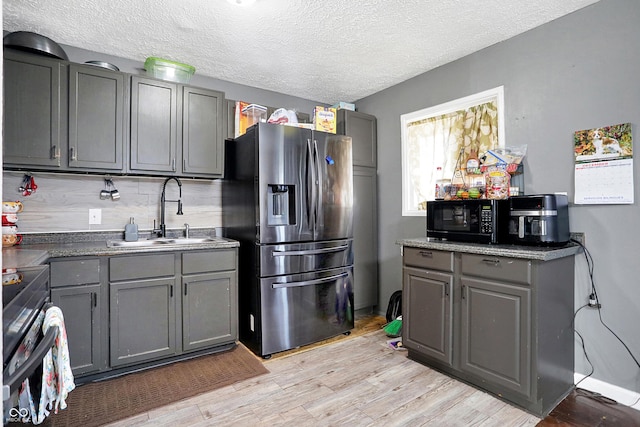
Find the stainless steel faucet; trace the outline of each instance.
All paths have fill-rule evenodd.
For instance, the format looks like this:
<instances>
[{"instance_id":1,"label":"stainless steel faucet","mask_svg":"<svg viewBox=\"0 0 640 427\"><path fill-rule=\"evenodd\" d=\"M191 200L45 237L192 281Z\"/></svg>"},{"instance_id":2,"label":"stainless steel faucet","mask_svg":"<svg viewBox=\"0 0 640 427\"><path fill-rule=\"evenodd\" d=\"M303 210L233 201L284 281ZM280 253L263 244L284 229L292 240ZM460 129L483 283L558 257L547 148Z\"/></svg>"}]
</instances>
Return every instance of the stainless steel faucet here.
<instances>
[{"instance_id":1,"label":"stainless steel faucet","mask_svg":"<svg viewBox=\"0 0 640 427\"><path fill-rule=\"evenodd\" d=\"M189 239L190 227L188 223L187 223L184 224L185 228L185 238Z\"/></svg>"},{"instance_id":2,"label":"stainless steel faucet","mask_svg":"<svg viewBox=\"0 0 640 427\"><path fill-rule=\"evenodd\" d=\"M160 229L154 229L153 232L157 233L158 237L166 237L165 211L165 206L166 202L177 202L178 206L177 215L183 215L181 197L181 189L182 185L180 180L176 177L169 177L164 181L162 190L161 199L161 208ZM166 200L165 194L166 188L167 183L172 179L176 181L179 187L179 200Z\"/></svg>"}]
</instances>

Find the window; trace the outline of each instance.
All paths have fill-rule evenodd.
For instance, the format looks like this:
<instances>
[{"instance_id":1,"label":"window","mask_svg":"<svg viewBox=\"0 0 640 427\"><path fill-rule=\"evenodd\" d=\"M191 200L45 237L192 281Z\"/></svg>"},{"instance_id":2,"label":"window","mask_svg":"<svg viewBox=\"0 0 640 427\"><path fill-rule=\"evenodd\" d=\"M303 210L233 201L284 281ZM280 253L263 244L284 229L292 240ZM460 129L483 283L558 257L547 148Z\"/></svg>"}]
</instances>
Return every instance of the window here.
<instances>
[{"instance_id":1,"label":"window","mask_svg":"<svg viewBox=\"0 0 640 427\"><path fill-rule=\"evenodd\" d=\"M401 120L403 192L402 209L403 216L424 216L426 212L426 201L434 200L436 179L453 179L454 174L467 167L462 162L466 161L470 153L475 152L481 155L488 150L504 146L503 86L422 110L402 115Z\"/></svg>"}]
</instances>

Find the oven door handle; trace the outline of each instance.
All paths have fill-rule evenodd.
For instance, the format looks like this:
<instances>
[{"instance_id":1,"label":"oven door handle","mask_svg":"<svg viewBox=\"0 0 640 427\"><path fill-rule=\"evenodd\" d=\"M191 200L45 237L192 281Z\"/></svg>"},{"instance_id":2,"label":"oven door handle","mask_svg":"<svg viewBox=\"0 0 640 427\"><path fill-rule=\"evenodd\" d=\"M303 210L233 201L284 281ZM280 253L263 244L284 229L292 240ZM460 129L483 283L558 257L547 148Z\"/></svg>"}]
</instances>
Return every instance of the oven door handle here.
<instances>
[{"instance_id":1,"label":"oven door handle","mask_svg":"<svg viewBox=\"0 0 640 427\"><path fill-rule=\"evenodd\" d=\"M276 282L272 284L272 289L287 288L294 287L315 285L333 281L343 278L348 276L348 273L342 273L340 274L323 278L304 281L290 282Z\"/></svg>"},{"instance_id":2,"label":"oven door handle","mask_svg":"<svg viewBox=\"0 0 640 427\"><path fill-rule=\"evenodd\" d=\"M52 347L57 336L58 328L50 327L44 337L28 358L22 365L18 367L16 371L9 375L5 373L3 376L3 384L9 387L10 391L9 394L18 389L22 382L32 374L41 365L44 358L47 353Z\"/></svg>"}]
</instances>

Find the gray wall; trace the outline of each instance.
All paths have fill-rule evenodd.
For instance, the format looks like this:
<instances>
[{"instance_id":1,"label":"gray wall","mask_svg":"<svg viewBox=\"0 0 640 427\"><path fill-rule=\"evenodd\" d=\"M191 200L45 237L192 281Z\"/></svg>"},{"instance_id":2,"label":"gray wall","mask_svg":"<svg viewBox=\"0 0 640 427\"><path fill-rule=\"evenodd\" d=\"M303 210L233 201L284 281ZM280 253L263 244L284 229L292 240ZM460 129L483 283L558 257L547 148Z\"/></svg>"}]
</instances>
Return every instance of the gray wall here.
<instances>
[{"instance_id":1,"label":"gray wall","mask_svg":"<svg viewBox=\"0 0 640 427\"><path fill-rule=\"evenodd\" d=\"M425 236L424 218L401 217L401 148L400 115L502 85L505 89L506 145L528 144L525 185L527 194L567 191L573 201L573 131L626 122L632 123L636 141L640 140L637 125L640 119L640 3L636 0L604 0L577 12L419 76L357 102L359 111L375 115L378 120L380 271L380 311L384 310L391 292L401 287L401 267L400 248L394 244L398 238ZM640 231L635 223L640 217L637 162L634 168L635 200L633 205L583 205L570 207L571 231L586 232L586 244L595 262L594 278L602 306L602 318L626 343L636 356L640 358L640 335L636 326L640 321L640 265L637 253ZM584 309L578 313L576 323L578 331L584 336L589 357L595 366L594 378L634 391L640 391L640 370L622 346L600 322L596 309ZM589 287L585 257L576 257L576 309L586 303ZM584 357L580 343L576 339L576 372L587 374L590 368Z\"/></svg>"}]
</instances>

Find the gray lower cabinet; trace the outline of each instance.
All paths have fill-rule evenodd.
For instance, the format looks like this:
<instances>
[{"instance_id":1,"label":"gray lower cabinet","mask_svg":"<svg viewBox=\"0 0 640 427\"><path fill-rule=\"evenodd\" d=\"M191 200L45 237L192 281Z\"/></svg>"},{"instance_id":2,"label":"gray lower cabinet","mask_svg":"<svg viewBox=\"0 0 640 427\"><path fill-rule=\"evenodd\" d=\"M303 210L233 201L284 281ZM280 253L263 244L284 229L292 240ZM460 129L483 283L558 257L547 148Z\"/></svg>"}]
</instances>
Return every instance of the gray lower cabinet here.
<instances>
[{"instance_id":1,"label":"gray lower cabinet","mask_svg":"<svg viewBox=\"0 0 640 427\"><path fill-rule=\"evenodd\" d=\"M224 251L188 252L182 253L182 351L190 351L212 346L223 343L233 341L237 338L237 306L236 251L232 250Z\"/></svg>"},{"instance_id":2,"label":"gray lower cabinet","mask_svg":"<svg viewBox=\"0 0 640 427\"><path fill-rule=\"evenodd\" d=\"M109 371L133 369L142 364L146 366L172 357L179 358L183 354L233 345L238 337L237 248L229 249L197 250L100 257L57 258L50 261L51 301L62 309L65 319L72 371L76 377L101 377L109 375Z\"/></svg>"},{"instance_id":3,"label":"gray lower cabinet","mask_svg":"<svg viewBox=\"0 0 640 427\"><path fill-rule=\"evenodd\" d=\"M131 105L130 168L131 172L150 173L164 175L178 175L210 177L222 176L224 167L224 143L223 134L224 124L223 92L186 86L160 80L133 75L131 82Z\"/></svg>"},{"instance_id":4,"label":"gray lower cabinet","mask_svg":"<svg viewBox=\"0 0 640 427\"><path fill-rule=\"evenodd\" d=\"M453 252L410 249L405 249L405 266L403 270L403 343L406 347L428 356L449 366L453 366L453 340L452 336L453 318L453 303L452 292L454 280L453 273Z\"/></svg>"},{"instance_id":5,"label":"gray lower cabinet","mask_svg":"<svg viewBox=\"0 0 640 427\"><path fill-rule=\"evenodd\" d=\"M509 389L528 397L531 393L531 300L532 289L528 283L519 284L514 280L506 282L476 278L465 274L461 279L461 369L482 378L489 380L500 388ZM524 272L530 270L532 262L524 260L511 260L464 255L462 259L463 271L474 275L474 267L469 268L469 263L480 263L480 268L489 268L502 269L501 263L509 263L508 268L516 266Z\"/></svg>"},{"instance_id":6,"label":"gray lower cabinet","mask_svg":"<svg viewBox=\"0 0 640 427\"><path fill-rule=\"evenodd\" d=\"M66 91L67 67L60 61L56 59L16 52L9 49L4 49L4 124L3 161L7 167L17 167L28 166L37 169L57 169L65 165L66 157L66 127L67 111L66 107L67 95Z\"/></svg>"},{"instance_id":7,"label":"gray lower cabinet","mask_svg":"<svg viewBox=\"0 0 640 427\"><path fill-rule=\"evenodd\" d=\"M171 253L115 257L109 258L110 344L110 363L112 367L143 362L164 357L172 356L177 353L176 340L176 276L175 255Z\"/></svg>"},{"instance_id":8,"label":"gray lower cabinet","mask_svg":"<svg viewBox=\"0 0 640 427\"><path fill-rule=\"evenodd\" d=\"M573 389L574 356L573 315L574 260L572 256L545 261L403 247L403 341L411 358L432 366L493 393L540 416L544 416Z\"/></svg>"},{"instance_id":9,"label":"gray lower cabinet","mask_svg":"<svg viewBox=\"0 0 640 427\"><path fill-rule=\"evenodd\" d=\"M102 352L103 334L108 333L103 321L103 295L100 275L102 270L98 257L78 260L51 260L50 267L51 302L62 309L65 321L72 372L75 376L96 372L104 368L107 362Z\"/></svg>"},{"instance_id":10,"label":"gray lower cabinet","mask_svg":"<svg viewBox=\"0 0 640 427\"><path fill-rule=\"evenodd\" d=\"M220 249L170 252L109 257L109 359L111 368L143 363L236 342L238 336L237 315L238 300L237 289L237 249Z\"/></svg>"}]
</instances>

